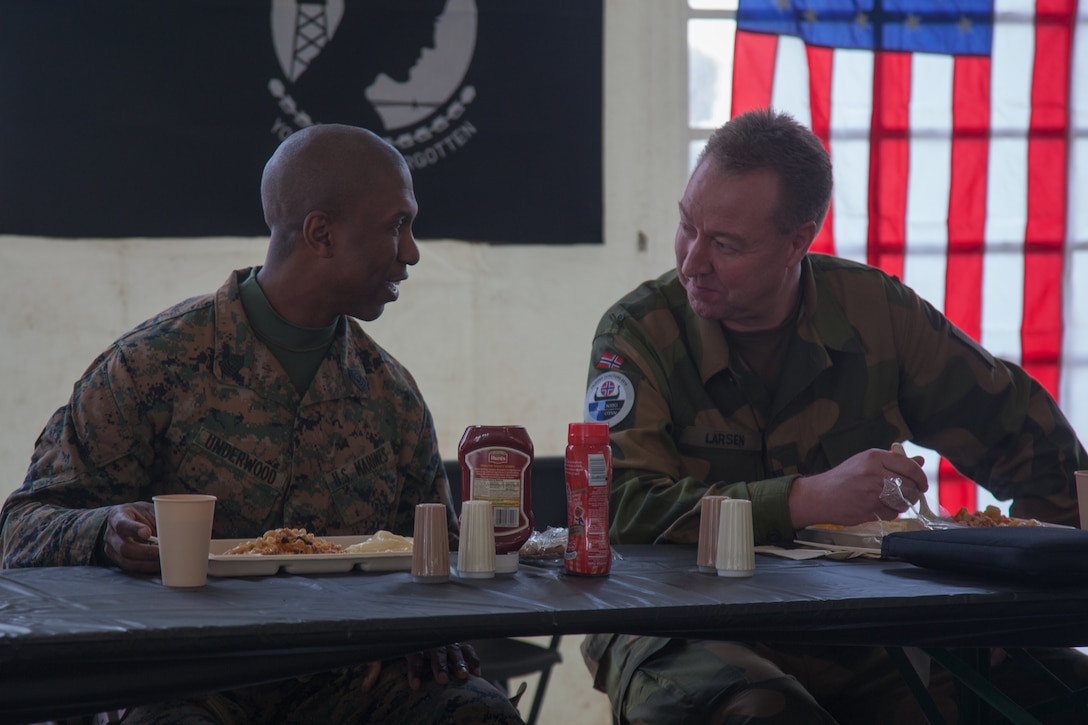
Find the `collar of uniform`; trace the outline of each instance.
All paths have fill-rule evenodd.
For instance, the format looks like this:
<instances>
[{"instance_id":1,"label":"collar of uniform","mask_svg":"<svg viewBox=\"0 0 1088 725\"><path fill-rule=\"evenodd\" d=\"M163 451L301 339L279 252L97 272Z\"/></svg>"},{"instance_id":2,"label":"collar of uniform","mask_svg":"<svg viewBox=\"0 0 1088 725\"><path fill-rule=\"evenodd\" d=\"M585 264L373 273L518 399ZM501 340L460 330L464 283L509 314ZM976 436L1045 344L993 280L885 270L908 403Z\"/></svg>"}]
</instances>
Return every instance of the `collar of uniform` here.
<instances>
[{"instance_id":1,"label":"collar of uniform","mask_svg":"<svg viewBox=\"0 0 1088 725\"><path fill-rule=\"evenodd\" d=\"M826 286L821 286L814 269L825 255L809 253L803 260L801 277L803 305L798 331L799 337L804 341L821 347L834 349L849 353L864 353L864 346L835 296Z\"/></svg>"},{"instance_id":2,"label":"collar of uniform","mask_svg":"<svg viewBox=\"0 0 1088 725\"><path fill-rule=\"evenodd\" d=\"M257 338L246 317L240 295L240 284L250 275L252 267L234 271L216 294L216 334L213 367L214 373L220 380L251 389L261 396L291 407L298 406L300 399L286 373L269 348ZM330 352L322 363L305 395L305 402L314 402L360 395L367 387L364 362L352 345L348 344L350 323L342 319L330 347Z\"/></svg>"},{"instance_id":3,"label":"collar of uniform","mask_svg":"<svg viewBox=\"0 0 1088 725\"><path fill-rule=\"evenodd\" d=\"M798 324L798 336L805 342L813 346L812 354L820 358L812 361L820 368L830 364L825 348L830 348L852 353L862 353L864 348L853 327L833 295L826 291L820 295L811 255L807 255L802 261L801 283L803 307ZM687 324L695 327L702 347L699 365L701 378L704 383L729 366L729 348L724 331L719 322L700 318L686 304Z\"/></svg>"},{"instance_id":4,"label":"collar of uniform","mask_svg":"<svg viewBox=\"0 0 1088 725\"><path fill-rule=\"evenodd\" d=\"M306 393L305 402L315 402L361 396L369 393L370 375L382 361L381 350L352 318L341 315L337 325L337 330L325 359Z\"/></svg>"},{"instance_id":5,"label":"collar of uniform","mask_svg":"<svg viewBox=\"0 0 1088 725\"><path fill-rule=\"evenodd\" d=\"M704 319L692 314L702 345L702 351L699 365L700 373L703 383L707 382L716 374L726 369L729 362L729 354L728 345L723 327L719 321Z\"/></svg>"},{"instance_id":6,"label":"collar of uniform","mask_svg":"<svg viewBox=\"0 0 1088 725\"><path fill-rule=\"evenodd\" d=\"M711 377L727 368L729 360L728 346L721 324L717 321L704 319L695 314L688 302L687 293L679 279L678 271L674 268L661 276L658 280L658 287L676 321L678 334L685 339L693 354L698 356L698 364L702 382L706 383Z\"/></svg>"}]
</instances>

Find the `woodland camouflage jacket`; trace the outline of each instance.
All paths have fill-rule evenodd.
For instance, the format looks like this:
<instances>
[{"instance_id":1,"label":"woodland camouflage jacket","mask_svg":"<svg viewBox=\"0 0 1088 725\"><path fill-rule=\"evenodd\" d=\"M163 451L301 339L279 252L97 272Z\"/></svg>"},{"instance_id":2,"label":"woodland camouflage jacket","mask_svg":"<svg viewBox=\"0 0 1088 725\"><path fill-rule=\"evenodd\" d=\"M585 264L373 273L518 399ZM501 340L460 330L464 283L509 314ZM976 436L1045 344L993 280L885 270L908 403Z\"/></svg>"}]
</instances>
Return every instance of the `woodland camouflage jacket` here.
<instances>
[{"instance_id":1,"label":"woodland camouflage jacket","mask_svg":"<svg viewBox=\"0 0 1088 725\"><path fill-rule=\"evenodd\" d=\"M1013 499L1011 515L1077 525L1074 470L1088 468L1085 452L1053 398L1020 367L991 356L909 288L879 270L835 257L810 254L802 267L802 308L778 388L772 396L740 359L732 359L720 324L695 316L674 270L640 286L605 313L593 341L585 420L607 420L611 427L615 471L610 506L612 539L619 543L697 542L699 499L708 492L752 500L755 543L787 545L795 538L787 511L787 490L796 476L824 472L867 448L888 448L892 442L909 440L945 455L959 470L1003 499Z\"/></svg>"}]
</instances>

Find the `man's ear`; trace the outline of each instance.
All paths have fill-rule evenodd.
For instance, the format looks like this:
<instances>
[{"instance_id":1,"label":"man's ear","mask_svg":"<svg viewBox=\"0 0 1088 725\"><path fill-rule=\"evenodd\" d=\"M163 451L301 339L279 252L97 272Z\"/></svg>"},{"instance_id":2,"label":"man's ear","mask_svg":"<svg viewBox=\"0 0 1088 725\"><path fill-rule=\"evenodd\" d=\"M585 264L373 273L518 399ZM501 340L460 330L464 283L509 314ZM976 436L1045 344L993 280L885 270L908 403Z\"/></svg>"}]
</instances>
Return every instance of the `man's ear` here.
<instances>
[{"instance_id":1,"label":"man's ear","mask_svg":"<svg viewBox=\"0 0 1088 725\"><path fill-rule=\"evenodd\" d=\"M332 238L331 221L327 213L323 211L311 211L304 219L302 230L305 246L319 257L328 258L332 256Z\"/></svg>"},{"instance_id":2,"label":"man's ear","mask_svg":"<svg viewBox=\"0 0 1088 725\"><path fill-rule=\"evenodd\" d=\"M818 231L818 229L815 221L809 221L797 228L794 233L790 241L791 247L788 266L792 266L799 263L808 251Z\"/></svg>"}]
</instances>

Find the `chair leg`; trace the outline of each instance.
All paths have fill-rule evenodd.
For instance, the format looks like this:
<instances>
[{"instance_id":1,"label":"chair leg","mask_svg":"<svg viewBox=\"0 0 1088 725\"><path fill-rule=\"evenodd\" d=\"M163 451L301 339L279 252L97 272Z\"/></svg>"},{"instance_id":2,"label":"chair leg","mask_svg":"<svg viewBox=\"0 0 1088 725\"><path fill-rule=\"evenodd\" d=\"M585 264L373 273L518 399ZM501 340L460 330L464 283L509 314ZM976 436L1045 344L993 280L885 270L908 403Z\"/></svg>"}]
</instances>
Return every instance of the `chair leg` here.
<instances>
[{"instance_id":1,"label":"chair leg","mask_svg":"<svg viewBox=\"0 0 1088 725\"><path fill-rule=\"evenodd\" d=\"M526 725L535 725L540 713L544 696L550 677L553 664L541 671ZM548 648L553 651L558 651L562 639L562 635L552 635Z\"/></svg>"},{"instance_id":2,"label":"chair leg","mask_svg":"<svg viewBox=\"0 0 1088 725\"><path fill-rule=\"evenodd\" d=\"M535 725L541 709L544 696L551 672L551 667L541 671L537 686L526 723L526 725Z\"/></svg>"}]
</instances>

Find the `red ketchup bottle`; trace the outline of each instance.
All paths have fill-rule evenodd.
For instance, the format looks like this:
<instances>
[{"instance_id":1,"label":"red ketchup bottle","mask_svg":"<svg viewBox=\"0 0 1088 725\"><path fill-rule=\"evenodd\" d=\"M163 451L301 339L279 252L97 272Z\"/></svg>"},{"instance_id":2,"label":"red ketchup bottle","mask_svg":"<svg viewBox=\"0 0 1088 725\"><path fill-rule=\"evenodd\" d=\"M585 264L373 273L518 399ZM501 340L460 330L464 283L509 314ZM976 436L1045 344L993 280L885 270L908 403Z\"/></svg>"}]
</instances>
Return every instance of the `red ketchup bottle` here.
<instances>
[{"instance_id":1,"label":"red ketchup bottle","mask_svg":"<svg viewBox=\"0 0 1088 725\"><path fill-rule=\"evenodd\" d=\"M609 515L608 506L612 475L612 461L608 423L570 423L568 430L568 444L565 455L565 473L568 508L568 543L564 558L565 571L570 574L590 576L606 576L610 571L612 557L609 539Z\"/></svg>"},{"instance_id":2,"label":"red ketchup bottle","mask_svg":"<svg viewBox=\"0 0 1088 725\"><path fill-rule=\"evenodd\" d=\"M462 500L489 500L493 507L496 554L496 574L510 574L517 571L519 562L519 550L533 532L534 522L531 506L531 468L534 452L532 442L523 426L468 426L459 444L458 457L462 472Z\"/></svg>"}]
</instances>

